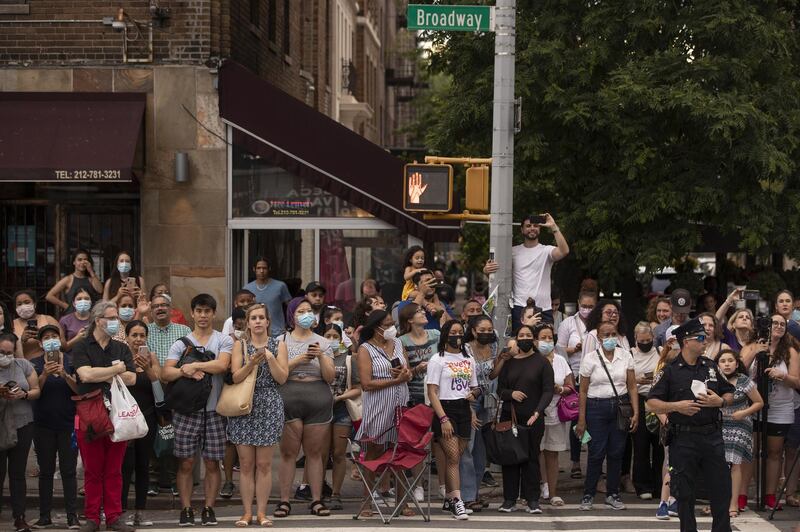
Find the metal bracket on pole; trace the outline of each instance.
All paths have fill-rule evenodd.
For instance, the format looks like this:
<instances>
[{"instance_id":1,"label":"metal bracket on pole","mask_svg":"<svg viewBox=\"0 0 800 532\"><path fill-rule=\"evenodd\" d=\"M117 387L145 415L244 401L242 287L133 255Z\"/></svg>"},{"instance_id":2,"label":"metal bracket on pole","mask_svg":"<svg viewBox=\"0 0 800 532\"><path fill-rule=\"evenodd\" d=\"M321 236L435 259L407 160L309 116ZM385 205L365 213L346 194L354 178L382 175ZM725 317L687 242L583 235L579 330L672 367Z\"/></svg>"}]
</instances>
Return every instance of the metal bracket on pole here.
<instances>
[{"instance_id":1,"label":"metal bracket on pole","mask_svg":"<svg viewBox=\"0 0 800 532\"><path fill-rule=\"evenodd\" d=\"M487 214L472 214L466 210L459 214L455 213L451 214L450 213L434 214L423 214L423 220L456 220L464 222L468 221L479 222L490 222L491 216Z\"/></svg>"},{"instance_id":2,"label":"metal bracket on pole","mask_svg":"<svg viewBox=\"0 0 800 532\"><path fill-rule=\"evenodd\" d=\"M453 164L476 165L488 165L492 164L492 158L483 158L461 157L451 157L429 156L425 156L425 163L430 164Z\"/></svg>"}]
</instances>

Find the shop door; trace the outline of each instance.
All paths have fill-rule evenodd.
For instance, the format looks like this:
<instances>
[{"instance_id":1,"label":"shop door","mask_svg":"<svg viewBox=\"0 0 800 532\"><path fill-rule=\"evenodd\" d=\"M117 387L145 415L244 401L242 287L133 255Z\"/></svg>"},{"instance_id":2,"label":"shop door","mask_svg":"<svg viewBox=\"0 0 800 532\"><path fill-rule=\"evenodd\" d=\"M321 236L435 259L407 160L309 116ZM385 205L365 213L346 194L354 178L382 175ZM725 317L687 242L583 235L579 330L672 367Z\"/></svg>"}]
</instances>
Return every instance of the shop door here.
<instances>
[{"instance_id":1,"label":"shop door","mask_svg":"<svg viewBox=\"0 0 800 532\"><path fill-rule=\"evenodd\" d=\"M232 236L233 269L232 282L233 293L256 278L252 269L259 258L266 258L270 266L270 276L286 283L291 295L295 295L314 277L314 237L313 230L286 229L250 229L233 231Z\"/></svg>"}]
</instances>

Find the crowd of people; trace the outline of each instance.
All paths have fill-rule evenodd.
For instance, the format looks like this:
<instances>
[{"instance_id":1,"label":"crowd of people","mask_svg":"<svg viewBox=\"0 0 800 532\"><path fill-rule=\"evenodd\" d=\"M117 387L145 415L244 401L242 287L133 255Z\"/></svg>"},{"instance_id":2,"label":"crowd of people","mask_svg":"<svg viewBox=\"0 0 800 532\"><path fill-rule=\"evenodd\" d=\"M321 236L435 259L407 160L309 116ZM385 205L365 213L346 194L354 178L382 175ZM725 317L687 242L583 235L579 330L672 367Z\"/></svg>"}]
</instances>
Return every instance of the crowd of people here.
<instances>
[{"instance_id":1,"label":"crowd of people","mask_svg":"<svg viewBox=\"0 0 800 532\"><path fill-rule=\"evenodd\" d=\"M432 442L439 487L418 485L412 497L422 502L426 488L441 495L444 510L459 520L489 507L478 491L482 483L494 483L480 427L512 419L527 461L502 466L502 512L542 513L541 504L564 506L558 487L559 456L569 452L572 479L584 479L580 510L592 510L597 491L605 492L604 505L623 511L623 492L653 502L657 519L694 519L695 475L706 472L715 530L730 530L730 519L748 509L748 495L762 430L766 432L766 506L776 508L779 478L787 477L787 504L797 506L798 471L790 472L800 441L800 356L797 348L800 302L785 290L776 295L765 338L736 290L720 305L704 296L702 311L693 316L692 295L681 287L651 301L646 320L630 327L617 300L602 299L595 284L582 284L574 315L564 315L549 273L554 263L568 255L570 248L551 215L525 217L522 222L523 243L513 248L513 321L505 339L478 299L467 299L457 313L451 296L431 269L422 248L410 248L402 270L406 282L401 300L387 306L374 279L362 282L362 300L351 313L326 304L326 287L311 281L300 296L292 297L284 283L271 277L269 259L259 257L252 266L255 279L235 294L229 317L209 293L192 297L188 317L174 306L168 286L156 283L149 292L129 252L118 253L112 277L102 284L93 270L91 254L81 249L74 254L74 272L54 285L45 299L63 311L60 320L38 312L38 295L26 289L13 296L13 314L0 303L0 416L5 434L0 440L0 487L7 473L15 531L52 527L53 478L58 463L68 528L95 532L104 518L108 529L126 532L153 524L146 516L147 499L167 489L180 499L179 526L196 524L192 498L200 459L205 470L200 525L216 525L215 499L234 494L233 471L237 462L243 511L235 526L268 525L293 513L292 501L305 500L312 515L325 517L342 508L341 489L348 470L346 438L361 442L362 459L374 459L396 440L397 411L423 403L433 409ZM125 443L86 430L71 398L108 390L117 375L128 386L147 422L147 435ZM712 459L691 470L684 466L695 457L686 447L686 437L707 430L720 434L718 447L710 435L703 440L726 471L720 476ZM39 469L39 518L30 526L26 521L26 464L33 445ZM224 392L247 381L252 385L252 399L246 412L224 416L217 411ZM401 499L400 486L377 485L363 472L377 497ZM762 397L755 384L762 359L767 359L768 397ZM268 513L275 449L280 495ZM556 247L538 242L542 230L554 233ZM300 453L304 459L302 484L293 486ZM753 424L753 417L768 404L768 423ZM83 524L77 506L79 491L84 493ZM81 461L85 480L79 490L76 471ZM490 259L483 273L497 272L498 263ZM589 447L585 471L579 457L584 446ZM325 476L328 460L333 464L330 484ZM408 503L399 513L415 515ZM133 484L133 508L128 499Z\"/></svg>"}]
</instances>

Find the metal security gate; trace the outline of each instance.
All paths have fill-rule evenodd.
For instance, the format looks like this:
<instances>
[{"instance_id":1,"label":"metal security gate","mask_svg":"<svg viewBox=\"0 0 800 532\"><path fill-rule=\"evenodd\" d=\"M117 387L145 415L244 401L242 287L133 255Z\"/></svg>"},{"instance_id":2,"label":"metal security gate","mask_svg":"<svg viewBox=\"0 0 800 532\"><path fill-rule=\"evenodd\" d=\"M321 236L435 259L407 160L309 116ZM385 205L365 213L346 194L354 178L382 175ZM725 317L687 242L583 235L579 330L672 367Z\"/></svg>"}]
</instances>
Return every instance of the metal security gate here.
<instances>
[{"instance_id":1,"label":"metal security gate","mask_svg":"<svg viewBox=\"0 0 800 532\"><path fill-rule=\"evenodd\" d=\"M0 202L0 285L0 300L6 303L13 312L12 294L21 289L32 289L37 293L37 310L58 317L57 308L45 302L45 295L58 279L72 272L72 253L77 248L83 248L90 252L94 260L95 271L104 280L109 277L115 255L122 249L131 252L138 268L141 262L138 200L107 201L101 206L83 204L46 202L29 202L23 201Z\"/></svg>"}]
</instances>

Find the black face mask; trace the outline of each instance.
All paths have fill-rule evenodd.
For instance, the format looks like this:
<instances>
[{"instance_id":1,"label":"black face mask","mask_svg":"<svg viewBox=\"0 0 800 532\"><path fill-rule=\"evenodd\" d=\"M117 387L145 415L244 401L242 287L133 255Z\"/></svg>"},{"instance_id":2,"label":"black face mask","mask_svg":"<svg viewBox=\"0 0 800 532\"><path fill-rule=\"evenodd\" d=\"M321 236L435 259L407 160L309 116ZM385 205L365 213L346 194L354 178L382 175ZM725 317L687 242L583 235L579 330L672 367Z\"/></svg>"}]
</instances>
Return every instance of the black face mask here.
<instances>
[{"instance_id":1,"label":"black face mask","mask_svg":"<svg viewBox=\"0 0 800 532\"><path fill-rule=\"evenodd\" d=\"M653 342L651 341L652 342L642 343L637 343L637 346L641 353L649 353L653 346Z\"/></svg>"},{"instance_id":2,"label":"black face mask","mask_svg":"<svg viewBox=\"0 0 800 532\"><path fill-rule=\"evenodd\" d=\"M517 345L521 352L528 352L533 349L534 343L535 342L531 339L524 339L520 340L517 340Z\"/></svg>"},{"instance_id":3,"label":"black face mask","mask_svg":"<svg viewBox=\"0 0 800 532\"><path fill-rule=\"evenodd\" d=\"M447 337L447 345L454 349L460 349L462 345L463 336L452 335Z\"/></svg>"},{"instance_id":4,"label":"black face mask","mask_svg":"<svg viewBox=\"0 0 800 532\"><path fill-rule=\"evenodd\" d=\"M487 333L483 332L484 333L477 333L476 338L478 343L482 345L488 345L497 342L497 337L495 332L491 332Z\"/></svg>"}]
</instances>

